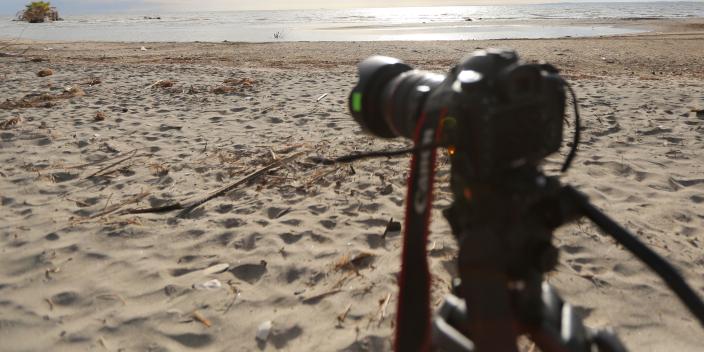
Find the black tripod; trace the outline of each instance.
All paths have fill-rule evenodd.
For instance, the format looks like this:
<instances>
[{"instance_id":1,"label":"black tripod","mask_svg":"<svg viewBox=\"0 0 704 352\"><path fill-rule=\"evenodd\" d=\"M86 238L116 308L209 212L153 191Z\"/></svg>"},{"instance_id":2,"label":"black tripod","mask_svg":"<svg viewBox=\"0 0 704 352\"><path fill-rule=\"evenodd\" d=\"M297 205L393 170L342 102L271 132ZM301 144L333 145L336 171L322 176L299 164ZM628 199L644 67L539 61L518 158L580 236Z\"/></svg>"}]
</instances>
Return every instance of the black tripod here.
<instances>
[{"instance_id":1,"label":"black tripod","mask_svg":"<svg viewBox=\"0 0 704 352\"><path fill-rule=\"evenodd\" d=\"M360 79L350 95L350 112L364 129L380 137L402 136L414 140L412 149L363 153L339 158L330 162L348 162L369 157L395 156L413 152L408 181L396 327L395 350L404 352L429 350L497 352L516 351L516 336L528 334L543 351L624 351L617 337L606 331L593 331L584 327L580 319L543 280L543 275L557 265L558 251L551 243L554 229L585 215L660 275L704 326L704 304L673 267L595 207L573 187L561 185L556 177L546 177L538 167L545 157L558 151L562 144L566 90L572 95L575 125L572 145L562 167L562 172L568 170L580 140L580 121L576 93L550 64L523 64L513 50L490 49L478 51L464 58L443 77L411 68L397 59L375 56L364 61L359 65ZM447 147L451 162L453 206L444 213L459 244L458 266L460 277L454 296L449 297L431 325L429 275L426 248L434 182L436 151L437 147Z\"/></svg>"},{"instance_id":2,"label":"black tripod","mask_svg":"<svg viewBox=\"0 0 704 352\"><path fill-rule=\"evenodd\" d=\"M606 330L599 331L586 328L577 314L543 279L543 275L557 265L558 251L551 243L554 228L585 215L656 271L676 293L687 307L704 323L704 310L701 301L672 266L588 202L586 197L570 186L561 185L556 178L546 176L534 169L526 168L487 183L462 182L457 174L453 174L453 194L462 194L445 213L459 244L458 267L461 279L455 281L455 292L447 297L432 323L432 343L435 350L452 352L477 351L517 351L516 342L517 335L526 334L545 352L562 351L580 352L603 351L617 352L626 350L617 336Z\"/></svg>"}]
</instances>

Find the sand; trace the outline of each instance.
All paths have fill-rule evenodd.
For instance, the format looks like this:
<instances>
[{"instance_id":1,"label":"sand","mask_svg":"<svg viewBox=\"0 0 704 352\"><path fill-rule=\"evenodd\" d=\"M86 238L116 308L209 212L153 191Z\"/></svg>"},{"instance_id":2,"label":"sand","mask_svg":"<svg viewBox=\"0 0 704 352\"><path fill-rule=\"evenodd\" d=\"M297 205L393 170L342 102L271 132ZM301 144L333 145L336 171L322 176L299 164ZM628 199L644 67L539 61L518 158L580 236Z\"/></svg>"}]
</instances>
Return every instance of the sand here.
<instances>
[{"instance_id":1,"label":"sand","mask_svg":"<svg viewBox=\"0 0 704 352\"><path fill-rule=\"evenodd\" d=\"M597 205L678 267L700 295L704 295L704 115L704 36L700 20L659 24L662 32L610 38L449 42L220 44L0 42L0 122L0 253L0 350L213 351L385 351L391 348L395 312L401 233L384 231L390 219L402 220L408 158L360 161L340 167L316 164L310 157L333 157L360 150L400 148L409 144L402 140L381 141L362 133L347 111L347 96L356 79L355 62L375 53L396 56L422 68L442 72L466 53L489 46L514 47L525 59L553 62L574 83L582 109L585 129L579 157L564 181L578 186ZM548 279L570 303L580 306L590 327L612 326L632 351L701 351L704 331L656 276L586 220L558 229L554 241L561 249L560 265ZM430 245L433 301L438 305L449 289L457 247L440 213L450 202L447 159L441 161ZM126 210L154 207L200 198L269 165L268 170L180 218L177 212L131 215ZM256 340L258 327L269 321L272 328L266 339ZM556 154L545 165L554 174L562 157ZM49 67L54 74L40 78L36 73Z\"/></svg>"}]
</instances>

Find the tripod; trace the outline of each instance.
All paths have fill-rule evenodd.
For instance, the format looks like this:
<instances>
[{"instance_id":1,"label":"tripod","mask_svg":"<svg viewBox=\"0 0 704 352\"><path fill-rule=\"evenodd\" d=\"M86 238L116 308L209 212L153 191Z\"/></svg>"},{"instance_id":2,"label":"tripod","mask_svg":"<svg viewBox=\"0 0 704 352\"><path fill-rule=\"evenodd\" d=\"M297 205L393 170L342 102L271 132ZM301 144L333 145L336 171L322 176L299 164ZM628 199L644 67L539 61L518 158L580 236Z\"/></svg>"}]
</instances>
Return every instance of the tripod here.
<instances>
[{"instance_id":1,"label":"tripod","mask_svg":"<svg viewBox=\"0 0 704 352\"><path fill-rule=\"evenodd\" d=\"M432 345L435 350L451 352L480 351L517 351L516 339L519 334L527 334L542 351L605 352L627 351L616 335L607 330L593 330L584 326L580 317L543 279L543 275L557 265L558 251L551 243L553 231L559 226L582 216L587 217L612 236L657 272L701 321L704 315L700 300L679 275L674 268L589 203L586 197L570 186L561 185L556 177L548 177L535 169L528 168L513 172L489 183L464 182L459 175L453 174L453 194L461 194L444 213L459 244L458 266L460 277L455 283L454 292L445 299L432 323Z\"/></svg>"},{"instance_id":2,"label":"tripod","mask_svg":"<svg viewBox=\"0 0 704 352\"><path fill-rule=\"evenodd\" d=\"M369 157L395 156L413 152L408 180L395 338L395 351L425 351L436 349L451 351L516 352L516 336L527 333L543 351L625 351L618 338L607 331L595 331L585 328L577 314L543 280L543 275L557 265L558 251L551 243L554 229L585 215L658 274L704 326L704 304L673 267L624 229L589 203L586 197L572 187L561 185L557 178L544 175L538 165L562 146L566 88L572 96L575 126L572 144L561 171L567 171L576 154L580 139L580 122L576 93L551 64L523 64L513 50L490 49L478 51L464 58L443 77L411 68L398 59L374 56L359 64L360 80L351 93L349 103L353 117L366 130L377 136L387 138L401 136L414 140L412 149L363 153L339 158L331 162L348 162ZM445 214L459 245L458 267L460 276L454 295L448 298L432 324L430 309L430 276L427 259L427 240L433 193L436 153L437 147L447 147L451 160L451 186L455 201Z\"/></svg>"}]
</instances>

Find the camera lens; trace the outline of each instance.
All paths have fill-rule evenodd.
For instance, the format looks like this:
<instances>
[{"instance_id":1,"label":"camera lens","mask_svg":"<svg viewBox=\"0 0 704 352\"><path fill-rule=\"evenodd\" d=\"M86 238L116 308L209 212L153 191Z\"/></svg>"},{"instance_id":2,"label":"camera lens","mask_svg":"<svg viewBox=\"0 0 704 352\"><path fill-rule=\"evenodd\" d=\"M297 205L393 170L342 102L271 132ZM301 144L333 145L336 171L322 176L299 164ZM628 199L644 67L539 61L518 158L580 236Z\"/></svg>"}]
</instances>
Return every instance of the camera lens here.
<instances>
[{"instance_id":1,"label":"camera lens","mask_svg":"<svg viewBox=\"0 0 704 352\"><path fill-rule=\"evenodd\" d=\"M359 81L350 94L349 103L350 110L354 118L365 130L379 137L389 138L400 136L411 138L426 97L443 81L444 76L426 72L413 70L409 66L394 58L379 56L374 56L363 61L359 66Z\"/></svg>"},{"instance_id":2,"label":"camera lens","mask_svg":"<svg viewBox=\"0 0 704 352\"><path fill-rule=\"evenodd\" d=\"M416 128L415 127L427 97L433 89L439 85L443 81L445 77L441 75L415 70L405 72L395 78L390 82L386 86L383 93L384 103L383 117L392 132L397 136L402 136L408 138L412 138Z\"/></svg>"}]
</instances>

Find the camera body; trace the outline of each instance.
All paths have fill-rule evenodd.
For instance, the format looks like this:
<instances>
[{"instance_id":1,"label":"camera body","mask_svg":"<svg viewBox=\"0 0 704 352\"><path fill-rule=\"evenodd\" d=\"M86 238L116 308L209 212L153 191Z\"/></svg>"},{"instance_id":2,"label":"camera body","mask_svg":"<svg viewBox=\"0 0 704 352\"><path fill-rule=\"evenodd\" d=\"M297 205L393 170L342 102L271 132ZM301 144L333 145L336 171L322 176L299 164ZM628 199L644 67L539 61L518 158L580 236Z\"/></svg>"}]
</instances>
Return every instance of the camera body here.
<instances>
[{"instance_id":1,"label":"camera body","mask_svg":"<svg viewBox=\"0 0 704 352\"><path fill-rule=\"evenodd\" d=\"M563 119L565 108L565 94L564 81L552 66L545 64L523 64L513 50L490 49L477 51L464 58L445 76L416 70L396 59L376 56L363 61L359 66L360 80L350 95L350 109L356 121L367 131L377 136L388 138L401 136L425 143L424 139L416 135L418 122L428 116L438 117L439 142L450 147L453 169L467 182L489 182L497 176L511 170L536 165L547 156L557 151L562 143Z\"/></svg>"}]
</instances>

